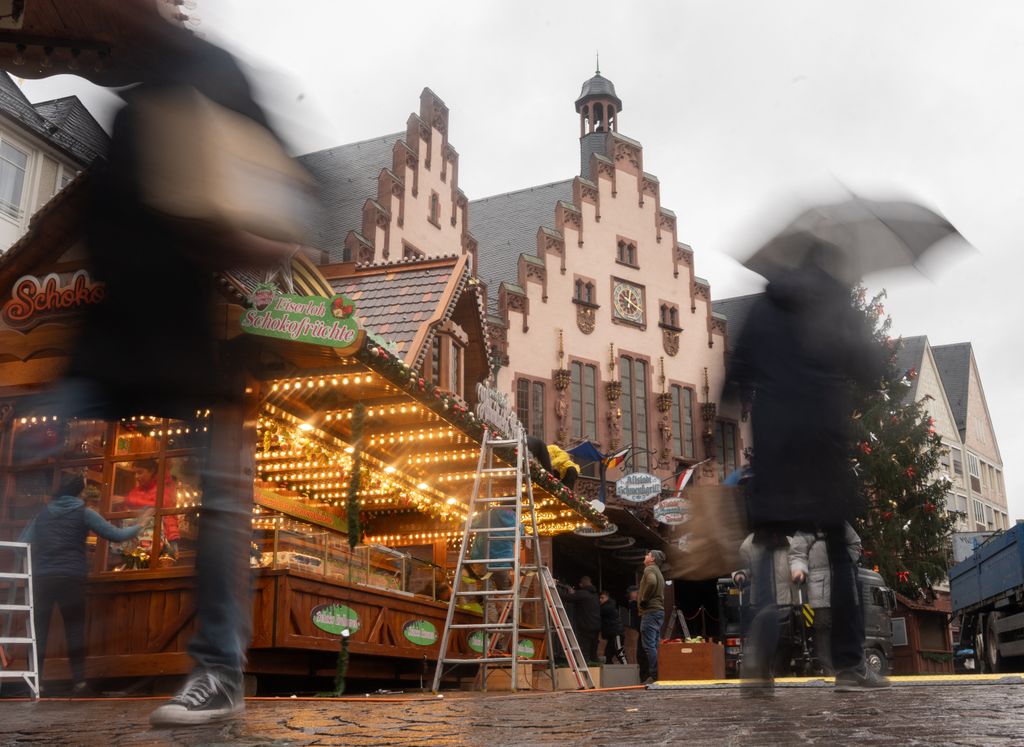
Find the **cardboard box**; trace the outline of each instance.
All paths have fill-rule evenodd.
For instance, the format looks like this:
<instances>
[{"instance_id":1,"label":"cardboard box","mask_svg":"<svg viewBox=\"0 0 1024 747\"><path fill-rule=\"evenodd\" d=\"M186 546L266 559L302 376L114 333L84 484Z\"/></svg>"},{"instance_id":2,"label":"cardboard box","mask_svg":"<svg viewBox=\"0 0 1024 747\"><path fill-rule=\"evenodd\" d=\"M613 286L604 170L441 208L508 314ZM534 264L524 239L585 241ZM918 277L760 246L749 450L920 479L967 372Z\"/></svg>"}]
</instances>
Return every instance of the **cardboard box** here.
<instances>
[{"instance_id":1,"label":"cardboard box","mask_svg":"<svg viewBox=\"0 0 1024 747\"><path fill-rule=\"evenodd\" d=\"M511 691L511 667L488 666L486 688L489 691ZM531 690L533 685L533 664L517 664L517 690ZM483 681L481 676L478 681Z\"/></svg>"},{"instance_id":2,"label":"cardboard box","mask_svg":"<svg viewBox=\"0 0 1024 747\"><path fill-rule=\"evenodd\" d=\"M575 679L569 667L556 667L557 690L574 690L578 689ZM537 665L534 676L534 690L551 691L551 685L548 667ZM590 670L591 677L596 688L602 687L601 667L593 666Z\"/></svg>"},{"instance_id":3,"label":"cardboard box","mask_svg":"<svg viewBox=\"0 0 1024 747\"><path fill-rule=\"evenodd\" d=\"M658 651L658 681L679 680L708 680L725 678L725 665L724 646L717 643L688 643L677 640L661 642Z\"/></svg>"},{"instance_id":4,"label":"cardboard box","mask_svg":"<svg viewBox=\"0 0 1024 747\"><path fill-rule=\"evenodd\" d=\"M639 671L639 666L636 664L604 664L600 668L601 687L605 688L634 686L640 684Z\"/></svg>"}]
</instances>

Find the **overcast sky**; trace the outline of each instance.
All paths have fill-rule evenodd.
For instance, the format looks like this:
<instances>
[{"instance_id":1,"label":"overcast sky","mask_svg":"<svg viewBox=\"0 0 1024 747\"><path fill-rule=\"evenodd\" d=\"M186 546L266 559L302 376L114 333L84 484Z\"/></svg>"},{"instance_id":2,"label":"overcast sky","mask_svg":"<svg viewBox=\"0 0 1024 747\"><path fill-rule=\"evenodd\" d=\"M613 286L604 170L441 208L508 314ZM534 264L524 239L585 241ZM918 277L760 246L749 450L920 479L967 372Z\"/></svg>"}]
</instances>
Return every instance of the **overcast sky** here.
<instances>
[{"instance_id":1,"label":"overcast sky","mask_svg":"<svg viewBox=\"0 0 1024 747\"><path fill-rule=\"evenodd\" d=\"M579 171L578 119L572 104L594 67L595 51L624 104L618 129L644 146L644 168L661 179L662 204L677 213L679 238L695 249L697 274L710 279L714 299L760 291L762 282L731 259L744 250L752 220L771 208L844 184L869 196L910 195L942 211L979 250L930 281L918 276L873 278L872 287L887 287L896 334L927 334L933 344L972 341L1002 453L1011 516L1024 518L1023 399L1015 385L1021 368L1022 286L1019 278L1024 227L1024 135L1024 2L909 0L654 2L441 2L338 3L333 1L198 0L199 30L245 58L294 149L303 152L401 131L427 85L450 106L450 142L460 154L460 185L470 199L571 177ZM112 98L74 78L63 76L25 85L33 101L77 92L101 120L109 120Z\"/></svg>"}]
</instances>

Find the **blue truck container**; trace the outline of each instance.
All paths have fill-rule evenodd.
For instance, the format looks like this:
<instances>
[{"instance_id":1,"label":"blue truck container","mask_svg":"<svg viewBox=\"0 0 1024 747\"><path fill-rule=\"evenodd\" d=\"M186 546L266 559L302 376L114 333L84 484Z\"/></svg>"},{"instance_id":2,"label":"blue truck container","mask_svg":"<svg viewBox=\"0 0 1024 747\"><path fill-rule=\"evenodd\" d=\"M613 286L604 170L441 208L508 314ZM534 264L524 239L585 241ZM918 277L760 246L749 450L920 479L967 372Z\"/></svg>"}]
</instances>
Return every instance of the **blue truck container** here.
<instances>
[{"instance_id":1,"label":"blue truck container","mask_svg":"<svg viewBox=\"0 0 1024 747\"><path fill-rule=\"evenodd\" d=\"M1020 671L1024 666L1024 523L1017 523L1014 527L993 536L977 548L971 556L954 566L949 572L951 600L954 615L960 618L960 648L973 647L978 671Z\"/></svg>"}]
</instances>

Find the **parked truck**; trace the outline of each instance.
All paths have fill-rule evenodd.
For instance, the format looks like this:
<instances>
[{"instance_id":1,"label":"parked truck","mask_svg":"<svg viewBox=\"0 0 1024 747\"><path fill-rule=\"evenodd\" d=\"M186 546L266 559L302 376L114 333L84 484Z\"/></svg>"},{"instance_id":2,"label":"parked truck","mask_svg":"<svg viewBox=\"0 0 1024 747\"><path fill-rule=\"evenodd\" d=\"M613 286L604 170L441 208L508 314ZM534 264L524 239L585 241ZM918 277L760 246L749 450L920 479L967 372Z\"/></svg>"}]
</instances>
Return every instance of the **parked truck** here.
<instances>
[{"instance_id":1,"label":"parked truck","mask_svg":"<svg viewBox=\"0 0 1024 747\"><path fill-rule=\"evenodd\" d=\"M971 556L954 566L949 572L952 609L960 624L959 650L973 649L976 672L1001 672L1024 671L1024 522L1018 522L1014 527L994 535L978 547Z\"/></svg>"}]
</instances>

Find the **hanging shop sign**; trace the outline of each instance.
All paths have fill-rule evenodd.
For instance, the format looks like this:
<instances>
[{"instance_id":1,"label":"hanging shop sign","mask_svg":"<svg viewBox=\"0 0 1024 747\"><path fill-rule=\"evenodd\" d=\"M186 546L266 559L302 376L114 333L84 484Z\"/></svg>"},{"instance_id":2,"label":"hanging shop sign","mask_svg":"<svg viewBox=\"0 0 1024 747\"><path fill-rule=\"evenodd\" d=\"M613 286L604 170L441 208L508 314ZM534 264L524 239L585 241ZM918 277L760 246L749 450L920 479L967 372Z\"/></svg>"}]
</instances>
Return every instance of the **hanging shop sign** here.
<instances>
[{"instance_id":1,"label":"hanging shop sign","mask_svg":"<svg viewBox=\"0 0 1024 747\"><path fill-rule=\"evenodd\" d=\"M623 477L616 481L616 496L623 500L634 503L643 503L661 494L662 481L654 475L647 473L633 473Z\"/></svg>"},{"instance_id":2,"label":"hanging shop sign","mask_svg":"<svg viewBox=\"0 0 1024 747\"><path fill-rule=\"evenodd\" d=\"M628 548L634 545L636 541L634 537L628 536L611 536L597 539L595 543L600 549L617 550Z\"/></svg>"},{"instance_id":3,"label":"hanging shop sign","mask_svg":"<svg viewBox=\"0 0 1024 747\"><path fill-rule=\"evenodd\" d=\"M403 627L403 635L410 642L416 645L423 646L430 646L436 643L438 639L437 627L429 621L421 619L407 621Z\"/></svg>"},{"instance_id":4,"label":"hanging shop sign","mask_svg":"<svg viewBox=\"0 0 1024 747\"><path fill-rule=\"evenodd\" d=\"M654 517L658 522L673 526L682 524L686 520L689 509L688 510L687 500L683 498L672 497L663 499L655 506L653 511Z\"/></svg>"},{"instance_id":5,"label":"hanging shop sign","mask_svg":"<svg viewBox=\"0 0 1024 747\"><path fill-rule=\"evenodd\" d=\"M242 330L250 334L337 348L343 353L354 352L362 341L363 334L355 317L355 303L341 294L331 298L280 293L274 284L263 283L255 287L249 298L250 308L245 311L240 322Z\"/></svg>"},{"instance_id":6,"label":"hanging shop sign","mask_svg":"<svg viewBox=\"0 0 1024 747\"><path fill-rule=\"evenodd\" d=\"M66 281L58 274L53 273L40 277L29 275L22 276L14 284L10 297L0 310L0 319L11 328L22 329L41 323L47 319L75 313L86 307L98 304L105 298L105 284L92 280L87 270L75 271Z\"/></svg>"},{"instance_id":7,"label":"hanging shop sign","mask_svg":"<svg viewBox=\"0 0 1024 747\"><path fill-rule=\"evenodd\" d=\"M265 508L276 511L296 519L328 528L344 533L348 531L348 524L346 519L296 500L284 497L272 491L256 486L254 490L255 503Z\"/></svg>"},{"instance_id":8,"label":"hanging shop sign","mask_svg":"<svg viewBox=\"0 0 1024 747\"><path fill-rule=\"evenodd\" d=\"M614 553L614 557L622 562L631 564L643 562L650 549L644 548L631 548L619 550Z\"/></svg>"},{"instance_id":9,"label":"hanging shop sign","mask_svg":"<svg viewBox=\"0 0 1024 747\"><path fill-rule=\"evenodd\" d=\"M617 525L609 522L605 527L598 529L586 524L576 528L573 533L579 536L589 537L593 538L610 536L618 531Z\"/></svg>"},{"instance_id":10,"label":"hanging shop sign","mask_svg":"<svg viewBox=\"0 0 1024 747\"><path fill-rule=\"evenodd\" d=\"M360 621L357 612L347 605L332 603L315 606L311 612L311 619L314 626L326 632L340 636L346 629L351 635L360 629Z\"/></svg>"},{"instance_id":11,"label":"hanging shop sign","mask_svg":"<svg viewBox=\"0 0 1024 747\"><path fill-rule=\"evenodd\" d=\"M518 656L525 658L534 658L536 652L536 648L532 639L521 639L517 647ZM483 631L477 631L470 635L467 640L467 644L471 650L477 653L483 653Z\"/></svg>"},{"instance_id":12,"label":"hanging shop sign","mask_svg":"<svg viewBox=\"0 0 1024 747\"><path fill-rule=\"evenodd\" d=\"M505 394L478 383L476 414L479 419L506 436L515 436L521 426L517 417Z\"/></svg>"}]
</instances>

